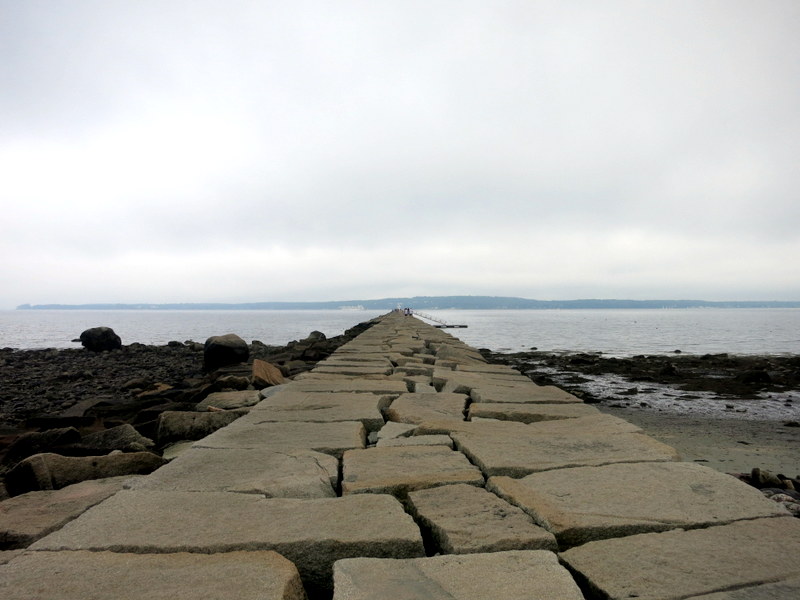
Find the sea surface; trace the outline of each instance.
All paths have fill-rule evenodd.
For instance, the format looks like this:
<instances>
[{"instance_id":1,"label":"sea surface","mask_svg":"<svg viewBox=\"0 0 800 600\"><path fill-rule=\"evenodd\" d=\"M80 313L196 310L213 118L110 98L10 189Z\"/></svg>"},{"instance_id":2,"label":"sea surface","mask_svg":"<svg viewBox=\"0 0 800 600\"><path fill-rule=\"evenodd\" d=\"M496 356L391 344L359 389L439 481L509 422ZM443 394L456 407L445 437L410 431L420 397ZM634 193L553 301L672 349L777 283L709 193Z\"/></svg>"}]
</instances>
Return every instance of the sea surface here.
<instances>
[{"instance_id":1,"label":"sea surface","mask_svg":"<svg viewBox=\"0 0 800 600\"><path fill-rule=\"evenodd\" d=\"M681 352L698 354L726 352L736 354L800 354L800 309L771 309L698 308L691 309L471 310L425 311L426 315L447 323L468 326L447 331L472 346L504 352L515 352L535 348L544 351L600 352L613 356ZM74 341L84 329L103 325L113 328L125 345L135 342L160 345L173 340L203 342L212 335L235 333L248 341L258 340L266 344L279 345L305 337L313 330L321 331L329 337L340 334L350 327L379 315L386 311L356 310L303 310L281 311L262 310L174 311L142 310L13 310L0 312L0 346L22 349L47 348L79 348L80 344Z\"/></svg>"}]
</instances>

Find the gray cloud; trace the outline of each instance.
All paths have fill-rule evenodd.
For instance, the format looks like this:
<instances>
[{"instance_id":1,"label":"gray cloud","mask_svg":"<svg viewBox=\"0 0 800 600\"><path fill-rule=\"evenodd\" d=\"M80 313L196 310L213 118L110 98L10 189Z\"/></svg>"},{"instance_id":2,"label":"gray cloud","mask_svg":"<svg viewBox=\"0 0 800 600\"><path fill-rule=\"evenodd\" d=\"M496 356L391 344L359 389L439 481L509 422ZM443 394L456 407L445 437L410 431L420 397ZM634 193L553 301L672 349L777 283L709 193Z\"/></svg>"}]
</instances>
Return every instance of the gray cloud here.
<instances>
[{"instance_id":1,"label":"gray cloud","mask_svg":"<svg viewBox=\"0 0 800 600\"><path fill-rule=\"evenodd\" d=\"M706 2L511 2L299 3L271 5L249 2L29 2L0 4L0 86L11 93L0 94L0 232L2 307L25 302L317 299L426 293L492 293L544 298L584 296L618 297L799 298L800 280L790 258L800 255L799 212L795 191L799 150L800 10L795 2Z\"/></svg>"}]
</instances>

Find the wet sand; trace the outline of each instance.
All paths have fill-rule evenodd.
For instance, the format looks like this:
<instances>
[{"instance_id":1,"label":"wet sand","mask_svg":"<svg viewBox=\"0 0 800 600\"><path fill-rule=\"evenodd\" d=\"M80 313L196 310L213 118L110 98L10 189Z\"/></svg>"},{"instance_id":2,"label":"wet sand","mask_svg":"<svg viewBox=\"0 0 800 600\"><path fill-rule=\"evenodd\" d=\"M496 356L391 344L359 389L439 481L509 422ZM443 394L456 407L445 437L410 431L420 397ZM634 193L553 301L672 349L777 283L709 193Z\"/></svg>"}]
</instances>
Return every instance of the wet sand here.
<instances>
[{"instance_id":1,"label":"wet sand","mask_svg":"<svg viewBox=\"0 0 800 600\"><path fill-rule=\"evenodd\" d=\"M792 477L800 475L800 427L785 426L783 421L770 421L726 418L715 418L662 412L640 408L624 408L598 404L597 408L603 412L623 418L639 426L649 435L675 448L684 461L703 464L725 473L748 473L755 467Z\"/></svg>"}]
</instances>

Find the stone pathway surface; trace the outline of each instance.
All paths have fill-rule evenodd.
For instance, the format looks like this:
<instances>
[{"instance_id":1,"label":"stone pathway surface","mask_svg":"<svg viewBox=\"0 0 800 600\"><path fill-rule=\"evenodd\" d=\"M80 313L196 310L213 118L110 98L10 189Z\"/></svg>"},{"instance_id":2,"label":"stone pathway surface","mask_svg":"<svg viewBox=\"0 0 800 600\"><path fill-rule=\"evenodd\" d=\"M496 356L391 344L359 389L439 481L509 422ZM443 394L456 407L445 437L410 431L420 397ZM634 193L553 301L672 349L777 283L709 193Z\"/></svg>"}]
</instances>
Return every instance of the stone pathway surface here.
<instances>
[{"instance_id":1,"label":"stone pathway surface","mask_svg":"<svg viewBox=\"0 0 800 600\"><path fill-rule=\"evenodd\" d=\"M619 598L742 600L800 597L800 521L738 480L698 465L680 462L676 452L622 419L603 415L557 387L537 385L509 367L487 364L476 349L415 318L393 311L309 372L262 392L216 396L202 406L248 413L203 438L152 474L123 480L85 482L53 492L37 492L0 502L0 599L150 598L328 600L476 600L485 598L567 600Z\"/></svg>"}]
</instances>

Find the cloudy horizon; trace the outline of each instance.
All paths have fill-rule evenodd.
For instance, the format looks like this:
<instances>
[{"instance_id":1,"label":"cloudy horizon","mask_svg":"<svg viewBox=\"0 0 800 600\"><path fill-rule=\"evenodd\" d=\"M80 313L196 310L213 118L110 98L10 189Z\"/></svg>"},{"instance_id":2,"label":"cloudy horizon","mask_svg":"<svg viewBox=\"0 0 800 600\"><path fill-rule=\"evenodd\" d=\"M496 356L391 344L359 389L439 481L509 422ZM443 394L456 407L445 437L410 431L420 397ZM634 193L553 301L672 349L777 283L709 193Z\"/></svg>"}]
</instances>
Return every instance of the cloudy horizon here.
<instances>
[{"instance_id":1,"label":"cloudy horizon","mask_svg":"<svg viewBox=\"0 0 800 600\"><path fill-rule=\"evenodd\" d=\"M312 301L448 295L512 296L544 300L582 298L746 300L800 300L800 206L796 191L800 166L800 4L793 1L499 1L284 3L192 1L0 1L0 205L0 310L26 304Z\"/></svg>"}]
</instances>

